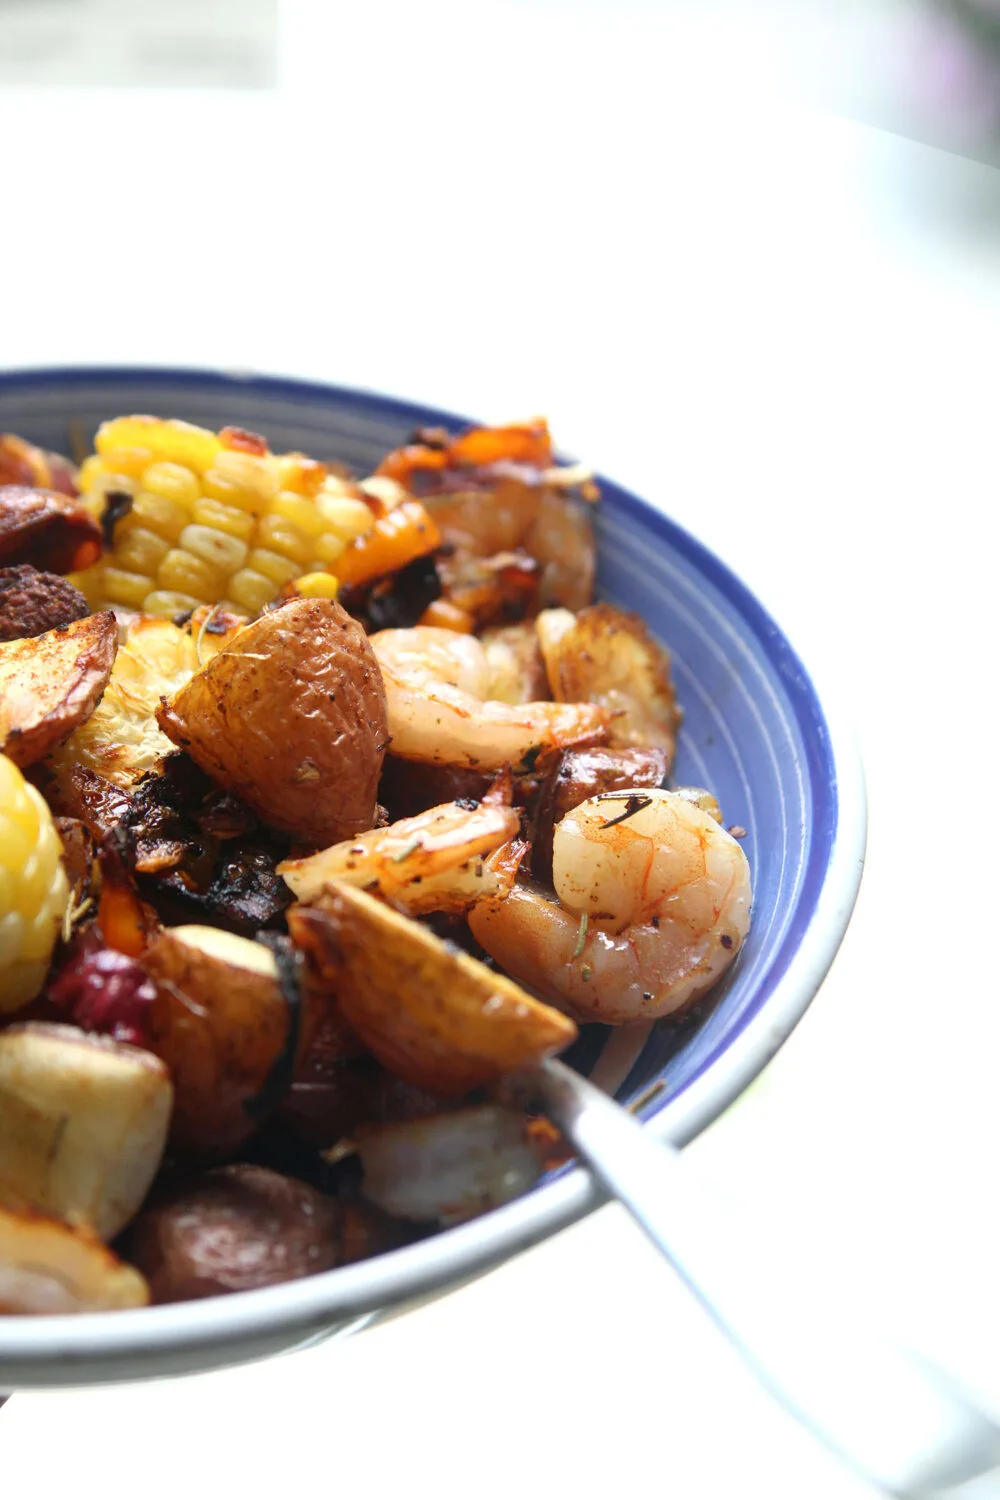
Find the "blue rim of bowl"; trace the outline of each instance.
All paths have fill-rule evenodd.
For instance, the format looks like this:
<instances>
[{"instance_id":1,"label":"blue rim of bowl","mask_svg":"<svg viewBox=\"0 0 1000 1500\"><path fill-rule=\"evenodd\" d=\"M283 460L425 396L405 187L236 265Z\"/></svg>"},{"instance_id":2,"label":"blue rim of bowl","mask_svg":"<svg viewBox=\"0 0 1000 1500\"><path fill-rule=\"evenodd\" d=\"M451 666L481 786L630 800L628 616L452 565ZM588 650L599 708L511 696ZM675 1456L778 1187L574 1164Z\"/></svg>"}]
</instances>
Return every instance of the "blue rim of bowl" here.
<instances>
[{"instance_id":1,"label":"blue rim of bowl","mask_svg":"<svg viewBox=\"0 0 1000 1500\"><path fill-rule=\"evenodd\" d=\"M336 1325L463 1283L565 1227L600 1205L608 1196L584 1167L574 1167L523 1197L480 1218L382 1256L272 1288L166 1307L42 1319L0 1318L0 1360L25 1367L59 1362L66 1375L136 1367L146 1361L152 1374L163 1362L202 1352L221 1363L273 1341L275 1348ZM614 508L641 519L712 582L742 616L780 676L802 728L816 819L797 913L737 1036L715 1050L683 1090L642 1111L645 1124L658 1137L683 1146L722 1113L765 1067L806 1011L839 948L855 903L863 869L867 820L863 771L855 738L824 690L823 705L809 672L771 615L726 564L687 531L640 497L599 475L603 495ZM407 426L469 424L466 416L365 390L291 378L196 368L106 365L27 368L0 372L0 388L155 381L167 385L246 389L261 399L303 400L349 407L393 419Z\"/></svg>"}]
</instances>

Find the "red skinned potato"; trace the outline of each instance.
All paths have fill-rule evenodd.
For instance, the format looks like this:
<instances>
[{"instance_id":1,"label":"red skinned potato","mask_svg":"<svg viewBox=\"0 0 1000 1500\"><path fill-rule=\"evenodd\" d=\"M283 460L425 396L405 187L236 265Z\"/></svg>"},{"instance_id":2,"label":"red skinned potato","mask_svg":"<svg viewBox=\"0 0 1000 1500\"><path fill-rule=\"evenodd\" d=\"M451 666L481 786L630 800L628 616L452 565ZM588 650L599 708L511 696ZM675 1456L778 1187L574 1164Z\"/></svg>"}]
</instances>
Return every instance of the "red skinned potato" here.
<instances>
[{"instance_id":1,"label":"red skinned potato","mask_svg":"<svg viewBox=\"0 0 1000 1500\"><path fill-rule=\"evenodd\" d=\"M117 621L110 611L79 619L35 637L0 643L0 749L22 769L44 758L90 717L106 688L116 656L119 639Z\"/></svg>"},{"instance_id":2,"label":"red skinned potato","mask_svg":"<svg viewBox=\"0 0 1000 1500\"><path fill-rule=\"evenodd\" d=\"M170 1191L148 1207L132 1225L122 1247L129 1260L146 1276L155 1303L182 1301L275 1285L332 1268L397 1245L405 1233L372 1209L325 1196L307 1184L257 1165L239 1164L214 1169Z\"/></svg>"},{"instance_id":3,"label":"red skinned potato","mask_svg":"<svg viewBox=\"0 0 1000 1500\"><path fill-rule=\"evenodd\" d=\"M238 794L267 824L316 846L334 843L371 828L375 822L377 786L388 736L385 693L379 669L362 627L332 600L299 598L269 612L245 628L158 711L157 719L165 733L217 782Z\"/></svg>"}]
</instances>

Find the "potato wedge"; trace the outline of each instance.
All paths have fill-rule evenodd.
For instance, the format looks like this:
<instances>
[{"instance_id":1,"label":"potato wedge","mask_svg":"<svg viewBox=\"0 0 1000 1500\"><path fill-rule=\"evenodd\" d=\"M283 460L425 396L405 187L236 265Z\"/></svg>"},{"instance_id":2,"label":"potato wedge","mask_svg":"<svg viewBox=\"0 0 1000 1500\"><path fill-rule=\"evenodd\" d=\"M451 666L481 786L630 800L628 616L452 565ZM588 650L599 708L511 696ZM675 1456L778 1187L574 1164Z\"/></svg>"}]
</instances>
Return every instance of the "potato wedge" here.
<instances>
[{"instance_id":1,"label":"potato wedge","mask_svg":"<svg viewBox=\"0 0 1000 1500\"><path fill-rule=\"evenodd\" d=\"M580 610L576 615L565 609L544 610L537 618L536 628L553 696L557 702L593 702L609 710L610 717L608 736L611 748L661 748L666 754L669 768L673 761L676 734L680 721L672 678L669 652L655 640L639 615L601 603Z\"/></svg>"},{"instance_id":2,"label":"potato wedge","mask_svg":"<svg viewBox=\"0 0 1000 1500\"><path fill-rule=\"evenodd\" d=\"M141 1273L124 1263L91 1232L70 1226L26 1207L6 1203L0 1188L0 1314L56 1315L144 1306L150 1301L149 1289Z\"/></svg>"},{"instance_id":3,"label":"potato wedge","mask_svg":"<svg viewBox=\"0 0 1000 1500\"><path fill-rule=\"evenodd\" d=\"M336 987L338 1008L378 1060L403 1080L442 1094L456 1095L537 1062L568 1045L578 1033L575 1024L559 1012L527 995L519 986L358 889L334 884L315 906L292 906L287 916L294 941L309 954L323 978Z\"/></svg>"},{"instance_id":4,"label":"potato wedge","mask_svg":"<svg viewBox=\"0 0 1000 1500\"><path fill-rule=\"evenodd\" d=\"M220 784L237 793L268 824L315 845L328 845L374 826L378 780L388 736L385 694L377 662L362 628L334 600L297 598L264 615L243 630L157 712L162 730Z\"/></svg>"},{"instance_id":5,"label":"potato wedge","mask_svg":"<svg viewBox=\"0 0 1000 1500\"><path fill-rule=\"evenodd\" d=\"M60 1024L30 1022L11 1026L0 1033L0 1186L46 1212L75 1223L89 1225L102 1239L112 1239L138 1209L162 1161L173 1094L167 1071L159 1059L144 1050Z\"/></svg>"},{"instance_id":6,"label":"potato wedge","mask_svg":"<svg viewBox=\"0 0 1000 1500\"><path fill-rule=\"evenodd\" d=\"M275 955L262 944L213 928L192 925L163 930L143 955L143 967L158 991L148 1020L148 1045L167 1064L174 1082L175 1104L170 1135L173 1147L216 1157L236 1148L261 1122L253 1107L290 1037L290 1023L297 1026L282 992ZM294 1058L287 1070L291 1086Z\"/></svg>"},{"instance_id":7,"label":"potato wedge","mask_svg":"<svg viewBox=\"0 0 1000 1500\"><path fill-rule=\"evenodd\" d=\"M45 757L91 716L107 685L118 648L118 625L112 612L102 612L33 638L0 643L0 749L22 769Z\"/></svg>"}]
</instances>

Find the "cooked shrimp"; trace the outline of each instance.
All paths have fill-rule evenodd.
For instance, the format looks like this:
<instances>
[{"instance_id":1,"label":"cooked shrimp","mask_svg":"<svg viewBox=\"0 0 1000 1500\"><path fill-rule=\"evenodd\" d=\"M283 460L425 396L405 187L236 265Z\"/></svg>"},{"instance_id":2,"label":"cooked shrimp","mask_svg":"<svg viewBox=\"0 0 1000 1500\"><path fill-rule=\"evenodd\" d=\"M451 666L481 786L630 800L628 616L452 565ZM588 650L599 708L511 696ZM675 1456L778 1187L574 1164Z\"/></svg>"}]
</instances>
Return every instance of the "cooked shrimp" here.
<instances>
[{"instance_id":1,"label":"cooked shrimp","mask_svg":"<svg viewBox=\"0 0 1000 1500\"><path fill-rule=\"evenodd\" d=\"M549 691L545 668L534 623L528 621L484 631L480 636L491 670L489 697L512 704L543 700L548 696Z\"/></svg>"},{"instance_id":2,"label":"cooked shrimp","mask_svg":"<svg viewBox=\"0 0 1000 1500\"><path fill-rule=\"evenodd\" d=\"M604 737L609 715L597 705L542 702L513 705L488 698L491 671L486 652L477 638L433 627L382 630L369 638L384 680L393 753L404 758L492 770L505 765L516 766L542 749L600 742Z\"/></svg>"},{"instance_id":3,"label":"cooked shrimp","mask_svg":"<svg viewBox=\"0 0 1000 1500\"><path fill-rule=\"evenodd\" d=\"M618 1024L648 1020L683 1009L715 983L734 960L749 930L751 891L749 866L740 845L700 808L670 792L652 788L607 793L585 801L562 818L554 833L553 877L557 899L535 884L515 885L507 898L479 902L468 919L475 938L506 971L580 1020Z\"/></svg>"},{"instance_id":4,"label":"cooked shrimp","mask_svg":"<svg viewBox=\"0 0 1000 1500\"><path fill-rule=\"evenodd\" d=\"M590 701L604 706L610 714L609 743L616 748L661 748L667 755L668 768L672 761L680 715L676 705L668 652L653 638L639 616L602 602L573 614L567 609L546 610L537 617L536 627L553 697L558 701Z\"/></svg>"},{"instance_id":5,"label":"cooked shrimp","mask_svg":"<svg viewBox=\"0 0 1000 1500\"><path fill-rule=\"evenodd\" d=\"M441 804L415 816L337 844L309 857L282 862L277 869L300 901L309 902L321 894L332 879L375 891L412 913L465 911L480 897L497 894L502 890L501 873L486 857L513 838L519 828L518 812L497 802L464 800Z\"/></svg>"},{"instance_id":6,"label":"cooked shrimp","mask_svg":"<svg viewBox=\"0 0 1000 1500\"><path fill-rule=\"evenodd\" d=\"M469 560L522 550L537 562L540 568L539 595L542 606L561 605L576 610L592 602L596 562L594 538L587 506L566 492L547 483L526 483L519 478L504 478L486 489L474 488L424 497L423 502L452 553L442 560L441 571L447 589L453 573L457 581Z\"/></svg>"}]
</instances>

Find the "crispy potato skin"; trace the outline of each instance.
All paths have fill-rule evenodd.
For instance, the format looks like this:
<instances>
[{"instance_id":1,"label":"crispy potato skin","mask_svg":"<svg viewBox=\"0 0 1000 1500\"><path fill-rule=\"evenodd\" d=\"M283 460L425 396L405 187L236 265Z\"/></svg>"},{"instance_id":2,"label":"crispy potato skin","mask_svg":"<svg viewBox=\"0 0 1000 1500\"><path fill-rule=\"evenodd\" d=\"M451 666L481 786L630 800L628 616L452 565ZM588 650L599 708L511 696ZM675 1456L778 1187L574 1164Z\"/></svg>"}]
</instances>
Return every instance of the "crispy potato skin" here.
<instances>
[{"instance_id":1,"label":"crispy potato skin","mask_svg":"<svg viewBox=\"0 0 1000 1500\"><path fill-rule=\"evenodd\" d=\"M163 731L218 782L237 793L268 824L316 846L330 844L371 828L375 822L377 786L388 736L385 693L379 669L362 628L335 601L297 598L266 614L245 629L156 714Z\"/></svg>"},{"instance_id":2,"label":"crispy potato skin","mask_svg":"<svg viewBox=\"0 0 1000 1500\"><path fill-rule=\"evenodd\" d=\"M78 500L56 491L19 485L1 485L0 490L0 561L5 565L27 563L41 570L62 574L83 569L97 561L102 551L101 529Z\"/></svg>"},{"instance_id":3,"label":"crispy potato skin","mask_svg":"<svg viewBox=\"0 0 1000 1500\"><path fill-rule=\"evenodd\" d=\"M512 982L356 888L336 885L316 905L291 907L287 916L294 941L307 952L324 979L335 985L339 1010L381 1064L407 1082L442 1095L456 1095L532 1065L568 1045L578 1033L575 1025L560 1013L530 997Z\"/></svg>"},{"instance_id":4,"label":"crispy potato skin","mask_svg":"<svg viewBox=\"0 0 1000 1500\"><path fill-rule=\"evenodd\" d=\"M113 613L107 611L72 622L33 638L0 643L0 749L22 769L44 758L90 716L106 688L118 648L118 625Z\"/></svg>"},{"instance_id":5,"label":"crispy potato skin","mask_svg":"<svg viewBox=\"0 0 1000 1500\"><path fill-rule=\"evenodd\" d=\"M124 1254L146 1277L155 1303L168 1303L276 1285L370 1255L399 1242L400 1234L376 1211L327 1197L305 1183L256 1165L238 1164L214 1169L162 1196L139 1216L125 1237Z\"/></svg>"}]
</instances>

